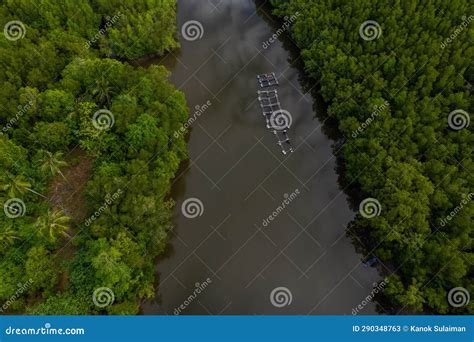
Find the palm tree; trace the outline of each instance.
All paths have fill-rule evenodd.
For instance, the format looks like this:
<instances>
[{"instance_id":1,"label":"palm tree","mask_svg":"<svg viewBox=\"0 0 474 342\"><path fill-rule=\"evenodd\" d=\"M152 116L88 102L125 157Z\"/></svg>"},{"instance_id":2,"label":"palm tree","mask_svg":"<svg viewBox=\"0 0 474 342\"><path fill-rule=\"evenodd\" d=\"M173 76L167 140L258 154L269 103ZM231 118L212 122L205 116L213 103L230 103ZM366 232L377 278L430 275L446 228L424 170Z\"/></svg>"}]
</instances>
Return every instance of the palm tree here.
<instances>
[{"instance_id":1,"label":"palm tree","mask_svg":"<svg viewBox=\"0 0 474 342\"><path fill-rule=\"evenodd\" d=\"M36 224L42 234L47 237L50 242L55 242L59 236L67 238L71 236L66 232L70 229L69 228L68 224L70 220L70 217L65 215L62 210L53 210L55 211L48 210L47 214L38 218Z\"/></svg>"},{"instance_id":2,"label":"palm tree","mask_svg":"<svg viewBox=\"0 0 474 342\"><path fill-rule=\"evenodd\" d=\"M8 172L0 178L0 189L8 194L10 198L17 197L25 192L29 188L31 187L31 183L27 182L22 175L15 176Z\"/></svg>"},{"instance_id":3,"label":"palm tree","mask_svg":"<svg viewBox=\"0 0 474 342\"><path fill-rule=\"evenodd\" d=\"M63 153L59 152L53 153L48 151L43 151L43 155L40 161L41 165L40 169L44 172L48 172L52 175L60 174L66 182L68 182L66 178L62 172L61 172L60 168L69 165L62 159Z\"/></svg>"},{"instance_id":4,"label":"palm tree","mask_svg":"<svg viewBox=\"0 0 474 342\"><path fill-rule=\"evenodd\" d=\"M17 233L12 229L12 225L10 224L11 225L4 226L4 228L0 230L0 251L4 250L9 246L13 244L15 239L19 239L15 234Z\"/></svg>"},{"instance_id":5,"label":"palm tree","mask_svg":"<svg viewBox=\"0 0 474 342\"><path fill-rule=\"evenodd\" d=\"M111 95L113 92L113 87L109 85L109 80L106 78L104 74L103 74L97 78L95 82L96 87L92 90L92 94L93 94L100 104L106 104L109 108L111 104Z\"/></svg>"},{"instance_id":6,"label":"palm tree","mask_svg":"<svg viewBox=\"0 0 474 342\"><path fill-rule=\"evenodd\" d=\"M25 180L23 175L19 175L15 176L8 172L7 172L2 176L0 178L0 191L6 192L10 198L14 198L18 197L26 191L31 192L44 198L46 198L45 196L31 189L31 183Z\"/></svg>"},{"instance_id":7,"label":"palm tree","mask_svg":"<svg viewBox=\"0 0 474 342\"><path fill-rule=\"evenodd\" d=\"M15 176L8 172L6 172L0 179L0 191L6 192L10 198L15 198L19 196L27 191L34 193L46 199L46 197L39 193L31 189L31 183L25 180L23 176L19 175Z\"/></svg>"}]
</instances>

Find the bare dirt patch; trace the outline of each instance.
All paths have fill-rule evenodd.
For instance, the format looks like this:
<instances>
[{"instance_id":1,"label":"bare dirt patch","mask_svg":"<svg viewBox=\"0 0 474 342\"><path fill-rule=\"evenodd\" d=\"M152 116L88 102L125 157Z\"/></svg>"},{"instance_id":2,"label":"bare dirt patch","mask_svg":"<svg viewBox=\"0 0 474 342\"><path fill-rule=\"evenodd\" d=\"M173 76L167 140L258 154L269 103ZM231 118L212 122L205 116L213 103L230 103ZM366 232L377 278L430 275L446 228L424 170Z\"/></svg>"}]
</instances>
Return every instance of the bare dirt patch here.
<instances>
[{"instance_id":1,"label":"bare dirt patch","mask_svg":"<svg viewBox=\"0 0 474 342\"><path fill-rule=\"evenodd\" d=\"M71 218L69 233L71 238L64 241L64 245L56 251L56 257L59 263L63 263L60 267L64 269L60 276L58 287L59 290L65 290L69 282L69 273L65 263L73 259L76 252L76 248L72 242L72 240L76 233L74 226L83 222L87 215L87 210L86 199L84 195L85 186L92 175L94 159L89 156L82 150L77 148L66 156L65 160L69 165L61 170L63 176L59 174L54 177L49 185L47 194L51 207L55 210L62 210L65 214Z\"/></svg>"},{"instance_id":2,"label":"bare dirt patch","mask_svg":"<svg viewBox=\"0 0 474 342\"><path fill-rule=\"evenodd\" d=\"M61 170L65 178L58 174L54 177L49 186L47 195L51 205L55 209L62 209L67 216L71 217L71 223L76 224L81 222L86 218L87 212L86 200L83 192L87 182L92 175L93 159L82 150L77 148L66 157L67 166Z\"/></svg>"}]
</instances>

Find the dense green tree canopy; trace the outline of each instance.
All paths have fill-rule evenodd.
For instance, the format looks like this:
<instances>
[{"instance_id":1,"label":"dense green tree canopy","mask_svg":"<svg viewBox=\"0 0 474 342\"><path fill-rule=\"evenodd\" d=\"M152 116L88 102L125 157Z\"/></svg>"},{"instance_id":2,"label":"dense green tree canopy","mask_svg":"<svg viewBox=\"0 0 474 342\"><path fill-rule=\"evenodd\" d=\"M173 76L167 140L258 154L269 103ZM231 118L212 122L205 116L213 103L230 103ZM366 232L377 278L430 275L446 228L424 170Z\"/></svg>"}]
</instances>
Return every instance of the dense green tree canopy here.
<instances>
[{"instance_id":1,"label":"dense green tree canopy","mask_svg":"<svg viewBox=\"0 0 474 342\"><path fill-rule=\"evenodd\" d=\"M89 314L94 313L133 314L138 312L139 301L154 296L154 259L163 251L171 225L170 220L172 205L166 198L170 188L170 182L186 153L185 138L171 139L187 118L187 108L183 94L167 82L168 73L164 67L135 68L121 61L165 52L178 45L174 38L176 28L175 1L167 0L114 1L90 0L40 1L30 0L8 1L0 4L0 22L2 26L14 21L19 22L20 38L0 36L0 125L0 196L2 207L8 202L9 215L0 215L0 303L17 297L7 310L25 312L36 314ZM71 189L75 174L68 168L88 168L79 161L89 161L92 169L83 191L85 212L80 216L64 203L68 198L57 200L61 188ZM101 287L111 288L115 300L106 308L96 305L93 299L94 290Z\"/></svg>"}]
</instances>

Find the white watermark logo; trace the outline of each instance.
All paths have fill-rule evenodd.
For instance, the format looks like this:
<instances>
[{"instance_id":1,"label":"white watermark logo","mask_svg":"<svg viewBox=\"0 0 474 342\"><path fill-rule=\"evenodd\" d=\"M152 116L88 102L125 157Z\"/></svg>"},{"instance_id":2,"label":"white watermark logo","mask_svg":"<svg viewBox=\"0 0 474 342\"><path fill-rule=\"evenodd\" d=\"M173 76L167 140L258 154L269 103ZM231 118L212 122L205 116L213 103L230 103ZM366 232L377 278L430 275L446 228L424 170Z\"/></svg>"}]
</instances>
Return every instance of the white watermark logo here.
<instances>
[{"instance_id":1,"label":"white watermark logo","mask_svg":"<svg viewBox=\"0 0 474 342\"><path fill-rule=\"evenodd\" d=\"M26 34L26 29L24 25L21 21L15 20L16 21L11 21L7 23L4 27L4 35L7 39L11 41L15 41L24 38Z\"/></svg>"},{"instance_id":2,"label":"white watermark logo","mask_svg":"<svg viewBox=\"0 0 474 342\"><path fill-rule=\"evenodd\" d=\"M182 313L182 311L186 309L212 282L211 278L207 278L206 280L201 283L197 282L194 289L192 294L186 298L186 299L179 307L175 308L174 313L174 315L178 315Z\"/></svg>"},{"instance_id":3,"label":"white watermark logo","mask_svg":"<svg viewBox=\"0 0 474 342\"><path fill-rule=\"evenodd\" d=\"M101 109L97 111L96 111L93 116L92 121L94 127L99 130L106 130L110 128L114 125L115 121L115 120L114 116L112 112L106 109Z\"/></svg>"},{"instance_id":4,"label":"white watermark logo","mask_svg":"<svg viewBox=\"0 0 474 342\"><path fill-rule=\"evenodd\" d=\"M209 99L205 104L195 106L195 110L193 114L180 128L180 129L174 132L174 137L177 139L186 132L189 127L212 105L212 103Z\"/></svg>"},{"instance_id":5,"label":"white watermark logo","mask_svg":"<svg viewBox=\"0 0 474 342\"><path fill-rule=\"evenodd\" d=\"M267 217L262 221L262 225L266 227L267 226L282 212L286 209L291 202L293 202L300 193L299 189L296 189L290 194L285 193L283 197L284 197L284 199L278 207Z\"/></svg>"},{"instance_id":6,"label":"white watermark logo","mask_svg":"<svg viewBox=\"0 0 474 342\"><path fill-rule=\"evenodd\" d=\"M204 33L204 29L202 25L199 21L195 20L191 20L184 23L181 28L181 33L184 39L188 40L189 41L194 41L202 38Z\"/></svg>"},{"instance_id":7,"label":"white watermark logo","mask_svg":"<svg viewBox=\"0 0 474 342\"><path fill-rule=\"evenodd\" d=\"M377 199L373 198L366 198L360 203L359 207L359 211L362 216L366 218L372 218L377 216L380 215L381 211L381 205L379 201Z\"/></svg>"},{"instance_id":8,"label":"white watermark logo","mask_svg":"<svg viewBox=\"0 0 474 342\"><path fill-rule=\"evenodd\" d=\"M119 12L119 13L115 15L111 18L110 16L106 17L106 23L105 23L103 28L98 31L90 40L85 43L85 47L88 49L95 43L100 39L100 37L104 36L107 32L123 14Z\"/></svg>"},{"instance_id":9,"label":"white watermark logo","mask_svg":"<svg viewBox=\"0 0 474 342\"><path fill-rule=\"evenodd\" d=\"M14 126L24 114L25 115L29 109L33 106L33 100L30 100L28 103L23 106L21 105L17 106L18 110L14 118L11 118L5 126L1 128L0 136L1 136Z\"/></svg>"},{"instance_id":10,"label":"white watermark logo","mask_svg":"<svg viewBox=\"0 0 474 342\"><path fill-rule=\"evenodd\" d=\"M107 306L112 305L115 299L114 293L111 288L105 287L98 287L93 293L92 299L93 299L94 304L98 307L103 308Z\"/></svg>"},{"instance_id":11,"label":"white watermark logo","mask_svg":"<svg viewBox=\"0 0 474 342\"><path fill-rule=\"evenodd\" d=\"M204 211L204 206L201 200L197 198L188 198L182 203L181 210L183 215L187 218L195 218L202 215Z\"/></svg>"},{"instance_id":12,"label":"white watermark logo","mask_svg":"<svg viewBox=\"0 0 474 342\"><path fill-rule=\"evenodd\" d=\"M274 111L270 117L270 120L269 120L271 128L275 129L276 130L282 130L290 128L290 127L292 123L292 115L286 110L281 109Z\"/></svg>"},{"instance_id":13,"label":"white watermark logo","mask_svg":"<svg viewBox=\"0 0 474 342\"><path fill-rule=\"evenodd\" d=\"M294 12L296 13L292 15L289 17L287 16L283 17L284 21L281 27L277 29L275 33L265 41L262 44L262 49L266 49L278 39L283 33L287 31L290 27L296 20L300 14L299 12Z\"/></svg>"},{"instance_id":14,"label":"white watermark logo","mask_svg":"<svg viewBox=\"0 0 474 342\"><path fill-rule=\"evenodd\" d=\"M440 45L441 49L444 49L454 41L457 37L474 19L474 15L470 15L469 17L464 16L462 17L463 21L460 25L458 25L450 36Z\"/></svg>"},{"instance_id":15,"label":"white watermark logo","mask_svg":"<svg viewBox=\"0 0 474 342\"><path fill-rule=\"evenodd\" d=\"M119 188L116 192L111 195L109 194L106 195L105 198L103 205L96 211L85 221L85 225L88 226L100 216L104 211L108 209L110 205L122 195L123 191Z\"/></svg>"},{"instance_id":16,"label":"white watermark logo","mask_svg":"<svg viewBox=\"0 0 474 342\"><path fill-rule=\"evenodd\" d=\"M385 279L379 283L375 283L373 284L373 288L370 294L366 297L362 301L358 306L352 309L352 315L356 315L362 310L363 310L366 305L371 302L376 295L380 292L383 292L384 288L388 283L388 281L389 280Z\"/></svg>"},{"instance_id":17,"label":"white watermark logo","mask_svg":"<svg viewBox=\"0 0 474 342\"><path fill-rule=\"evenodd\" d=\"M36 328L30 328L32 327L27 328L21 327L23 328L17 328L10 326L5 329L5 334L8 335L41 335L39 336L45 335L49 336L56 335L85 335L85 328L53 328L50 323L44 323L44 327Z\"/></svg>"},{"instance_id":18,"label":"white watermark logo","mask_svg":"<svg viewBox=\"0 0 474 342\"><path fill-rule=\"evenodd\" d=\"M282 308L283 307L288 306L292 303L293 297L291 292L288 288L284 287L278 287L274 289L273 289L271 293L270 294L270 301L272 305L278 308Z\"/></svg>"},{"instance_id":19,"label":"white watermark logo","mask_svg":"<svg viewBox=\"0 0 474 342\"><path fill-rule=\"evenodd\" d=\"M367 41L371 41L376 39L380 37L382 30L380 26L377 21L371 20L369 20L362 23L359 28L359 34L361 38Z\"/></svg>"},{"instance_id":20,"label":"white watermark logo","mask_svg":"<svg viewBox=\"0 0 474 342\"><path fill-rule=\"evenodd\" d=\"M24 202L21 199L17 198L12 198L7 200L4 204L4 211L5 215L9 218L17 218L24 215L26 212L26 206Z\"/></svg>"},{"instance_id":21,"label":"white watermark logo","mask_svg":"<svg viewBox=\"0 0 474 342\"><path fill-rule=\"evenodd\" d=\"M18 288L16 292L4 303L0 309L0 313L2 313L10 307L13 303L19 299L24 292L32 285L34 281L31 278L26 282L24 284L20 283L17 284Z\"/></svg>"},{"instance_id":22,"label":"white watermark logo","mask_svg":"<svg viewBox=\"0 0 474 342\"><path fill-rule=\"evenodd\" d=\"M474 195L474 193L470 193L462 199L462 200L450 213L450 214L441 220L441 226L443 227L457 215L459 211L460 211L473 199Z\"/></svg>"},{"instance_id":23,"label":"white watermark logo","mask_svg":"<svg viewBox=\"0 0 474 342\"><path fill-rule=\"evenodd\" d=\"M370 117L365 120L357 129L352 132L352 137L355 138L365 130L375 119L376 118L389 106L389 104L386 100L382 105L378 106L374 106L374 109Z\"/></svg>"},{"instance_id":24,"label":"white watermark logo","mask_svg":"<svg viewBox=\"0 0 474 342\"><path fill-rule=\"evenodd\" d=\"M460 130L468 127L470 123L470 118L469 113L461 109L457 109L449 113L448 120L448 126L454 130Z\"/></svg>"},{"instance_id":25,"label":"white watermark logo","mask_svg":"<svg viewBox=\"0 0 474 342\"><path fill-rule=\"evenodd\" d=\"M448 297L448 303L453 307L457 308L465 306L469 303L470 299L470 295L467 289L466 289L462 287L455 287L450 290L447 297Z\"/></svg>"}]
</instances>

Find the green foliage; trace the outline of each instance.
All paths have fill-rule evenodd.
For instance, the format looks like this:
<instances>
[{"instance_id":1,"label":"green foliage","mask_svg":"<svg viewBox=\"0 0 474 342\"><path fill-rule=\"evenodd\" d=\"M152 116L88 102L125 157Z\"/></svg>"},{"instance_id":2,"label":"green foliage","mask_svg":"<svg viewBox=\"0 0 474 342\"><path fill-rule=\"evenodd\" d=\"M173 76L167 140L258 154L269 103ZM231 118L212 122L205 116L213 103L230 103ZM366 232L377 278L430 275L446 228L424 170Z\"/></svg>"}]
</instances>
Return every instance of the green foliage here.
<instances>
[{"instance_id":1,"label":"green foliage","mask_svg":"<svg viewBox=\"0 0 474 342\"><path fill-rule=\"evenodd\" d=\"M187 156L185 138L170 141L173 134L187 120L187 108L184 96L167 81L168 73L164 67L135 68L118 60L100 57L138 58L153 54L160 54L179 45L174 38L176 28L175 1L167 0L126 1L122 0L66 0L62 1L6 0L0 4L0 21L21 20L26 27L25 38L11 41L0 35L0 155L0 204L15 196L25 202L25 215L16 218L0 217L0 300L4 302L15 297L8 311L35 314L137 314L141 299L154 296L155 258L163 251L171 225L171 203L164 200L169 191L171 181L181 161ZM83 149L93 161L93 173L86 185L87 215L95 220L79 222L73 213L66 213L54 198L59 182L70 185L71 172L64 172L67 168L76 166L69 153L73 149ZM95 307L92 298L94 289L107 286L114 291L115 302L106 309ZM95 115L100 110L106 110L113 114L113 124L105 129L98 129ZM31 279L32 283L20 291L17 285Z\"/></svg>"},{"instance_id":2,"label":"green foliage","mask_svg":"<svg viewBox=\"0 0 474 342\"><path fill-rule=\"evenodd\" d=\"M41 156L39 160L40 164L40 170L45 173L54 176L59 173L63 178L65 178L60 169L68 165L63 159L63 153L59 152L51 153L53 152L45 151L41 150L40 152Z\"/></svg>"},{"instance_id":3,"label":"green foliage","mask_svg":"<svg viewBox=\"0 0 474 342\"><path fill-rule=\"evenodd\" d=\"M40 95L39 98L40 105L38 111L38 117L45 121L51 122L52 121L57 121L65 117L69 112L73 111L75 102L73 96L64 91L55 89L53 90L47 90Z\"/></svg>"},{"instance_id":4,"label":"green foliage","mask_svg":"<svg viewBox=\"0 0 474 342\"><path fill-rule=\"evenodd\" d=\"M151 0L126 2L119 0L95 0L94 2L101 13L106 13L107 17L103 28L107 30L107 36L103 37L100 42L100 46L102 51L109 55L116 55L130 59L134 59L153 54L161 54L165 51L178 47L178 44L174 38L176 30L175 9L176 11L176 1L172 0Z\"/></svg>"},{"instance_id":5,"label":"green foliage","mask_svg":"<svg viewBox=\"0 0 474 342\"><path fill-rule=\"evenodd\" d=\"M70 217L66 216L62 211L58 210L53 211L49 210L45 215L39 217L36 222L36 225L41 235L45 238L51 243L55 243L59 237L70 238L70 235L68 234Z\"/></svg>"},{"instance_id":6,"label":"green foliage","mask_svg":"<svg viewBox=\"0 0 474 342\"><path fill-rule=\"evenodd\" d=\"M2 262L2 266L0 269L0 276L2 280L0 283L0 299L4 304L13 297L17 298L16 294L19 293L19 286L23 279L24 266L24 262L19 262L19 260L16 260L13 255L7 254ZM12 306L13 304L12 310L18 309L22 304L22 296L18 296L19 301L13 301Z\"/></svg>"},{"instance_id":7,"label":"green foliage","mask_svg":"<svg viewBox=\"0 0 474 342\"><path fill-rule=\"evenodd\" d=\"M26 167L27 163L27 155L25 149L17 145L13 142L6 137L8 136L2 136L0 139L0 166L5 169L12 170L19 170Z\"/></svg>"},{"instance_id":8,"label":"green foliage","mask_svg":"<svg viewBox=\"0 0 474 342\"><path fill-rule=\"evenodd\" d=\"M19 197L23 194L30 189L31 185L24 177L23 175L14 175L6 171L0 178L0 191L4 192L7 195L11 198L15 198Z\"/></svg>"},{"instance_id":9,"label":"green foliage","mask_svg":"<svg viewBox=\"0 0 474 342\"><path fill-rule=\"evenodd\" d=\"M35 306L27 308L27 313L33 315L85 315L90 314L90 304L88 303L86 298L79 297L75 294L69 293L61 293L50 297L45 301Z\"/></svg>"},{"instance_id":10,"label":"green foliage","mask_svg":"<svg viewBox=\"0 0 474 342\"><path fill-rule=\"evenodd\" d=\"M49 123L45 122L37 122L34 127L33 135L32 133L31 137L32 141L37 143L43 148L49 150L57 150L66 148L71 142L71 133L67 123L63 122L53 122Z\"/></svg>"},{"instance_id":11,"label":"green foliage","mask_svg":"<svg viewBox=\"0 0 474 342\"><path fill-rule=\"evenodd\" d=\"M474 165L472 161L473 143L472 125L456 132L448 124L449 113L458 108L472 114L474 110L474 100L472 96L474 48L471 43L474 31L472 23L458 30L463 20L474 12L473 3L464 1L400 2L365 0L354 2L339 0L332 1L300 0L283 1L273 0L276 15L298 15L290 30L293 39L301 50L307 74L313 79L320 81L321 93L329 105L328 114L337 120L345 142L342 151L346 182L359 190L361 197L374 197L382 204L380 216L370 219L357 216L356 225L360 231L367 233L377 256L385 263L396 266L396 273L385 292L397 309L446 313L474 312L472 304L462 309L447 306L447 292L454 287L470 287L474 280L472 262L474 203L469 199L451 220L443 222L473 190ZM364 40L359 33L360 25L369 20L376 20L382 32L376 40ZM374 115L376 107L387 101L388 106ZM460 32L448 44L444 44L456 29Z\"/></svg>"},{"instance_id":12,"label":"green foliage","mask_svg":"<svg viewBox=\"0 0 474 342\"><path fill-rule=\"evenodd\" d=\"M31 285L27 288L28 292L33 293L43 292L46 294L50 294L56 284L58 279L57 268L53 255L42 246L30 248L27 254L27 260L25 266L25 277L31 281Z\"/></svg>"},{"instance_id":13,"label":"green foliage","mask_svg":"<svg viewBox=\"0 0 474 342\"><path fill-rule=\"evenodd\" d=\"M14 244L15 240L20 239L17 235L17 233L13 228L11 223L4 223L3 227L1 228L0 229L0 253L2 253L6 251Z\"/></svg>"},{"instance_id":14,"label":"green foliage","mask_svg":"<svg viewBox=\"0 0 474 342\"><path fill-rule=\"evenodd\" d=\"M76 134L79 139L79 145L91 154L97 156L106 151L108 147L115 146L114 135L108 135L104 130L99 130L94 126L92 118L94 114L98 109L95 103L91 102L83 102L78 105L77 112L77 119L79 122L79 127Z\"/></svg>"}]
</instances>

